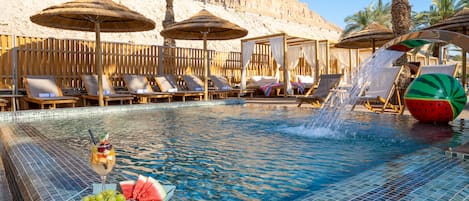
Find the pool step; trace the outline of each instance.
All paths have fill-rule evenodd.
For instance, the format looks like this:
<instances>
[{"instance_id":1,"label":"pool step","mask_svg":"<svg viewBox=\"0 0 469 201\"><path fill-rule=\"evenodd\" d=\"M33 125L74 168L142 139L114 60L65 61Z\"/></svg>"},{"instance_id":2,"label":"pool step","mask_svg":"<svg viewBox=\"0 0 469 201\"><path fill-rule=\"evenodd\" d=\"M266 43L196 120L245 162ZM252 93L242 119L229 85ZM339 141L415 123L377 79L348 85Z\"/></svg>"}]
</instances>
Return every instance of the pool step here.
<instances>
[{"instance_id":1,"label":"pool step","mask_svg":"<svg viewBox=\"0 0 469 201\"><path fill-rule=\"evenodd\" d=\"M456 158L464 160L469 160L469 142L468 142L464 144L455 148L449 148L445 153L445 155L449 157Z\"/></svg>"}]
</instances>

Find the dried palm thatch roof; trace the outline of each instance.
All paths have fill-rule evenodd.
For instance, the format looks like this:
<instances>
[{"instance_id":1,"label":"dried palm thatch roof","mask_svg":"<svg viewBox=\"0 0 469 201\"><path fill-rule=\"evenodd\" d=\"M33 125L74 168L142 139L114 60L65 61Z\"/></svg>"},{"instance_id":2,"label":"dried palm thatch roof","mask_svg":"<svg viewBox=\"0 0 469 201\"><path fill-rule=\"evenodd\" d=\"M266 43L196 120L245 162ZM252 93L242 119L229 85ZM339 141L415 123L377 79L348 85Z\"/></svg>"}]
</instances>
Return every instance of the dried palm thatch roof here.
<instances>
[{"instance_id":1,"label":"dried palm thatch roof","mask_svg":"<svg viewBox=\"0 0 469 201\"><path fill-rule=\"evenodd\" d=\"M353 33L341 39L335 46L341 48L371 48L375 46L381 46L390 40L394 38L393 31L381 25L376 23L372 23L364 28L363 30Z\"/></svg>"},{"instance_id":2,"label":"dried palm thatch roof","mask_svg":"<svg viewBox=\"0 0 469 201\"><path fill-rule=\"evenodd\" d=\"M464 8L460 10L448 18L431 26L425 29L435 29L452 31L462 33L467 35L467 30L469 30L469 8L465 7Z\"/></svg>"},{"instance_id":3,"label":"dried palm thatch roof","mask_svg":"<svg viewBox=\"0 0 469 201\"><path fill-rule=\"evenodd\" d=\"M95 23L100 23L101 32L127 32L151 30L155 28L155 22L134 11L131 10L125 6L116 3L111 0L77 0L49 7L43 10L39 13L30 17L31 21L37 24L49 27L64 29L83 31L95 31Z\"/></svg>"},{"instance_id":4,"label":"dried palm thatch roof","mask_svg":"<svg viewBox=\"0 0 469 201\"><path fill-rule=\"evenodd\" d=\"M220 18L216 16L204 9L193 16L183 21L175 23L163 30L160 34L165 37L174 39L193 40L200 40L204 38L202 33L207 32L207 40L226 40L240 38L246 36L248 32L247 30L239 26L224 19Z\"/></svg>"}]
</instances>

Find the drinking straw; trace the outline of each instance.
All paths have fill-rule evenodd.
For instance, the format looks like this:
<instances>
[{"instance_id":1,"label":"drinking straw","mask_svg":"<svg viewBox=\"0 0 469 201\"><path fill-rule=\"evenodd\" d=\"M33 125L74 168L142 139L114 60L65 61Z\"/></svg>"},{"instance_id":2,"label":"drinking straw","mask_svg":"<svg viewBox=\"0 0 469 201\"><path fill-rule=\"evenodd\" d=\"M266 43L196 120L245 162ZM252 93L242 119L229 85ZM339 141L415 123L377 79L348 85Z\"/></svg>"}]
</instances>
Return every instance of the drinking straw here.
<instances>
[{"instance_id":1,"label":"drinking straw","mask_svg":"<svg viewBox=\"0 0 469 201\"><path fill-rule=\"evenodd\" d=\"M91 129L88 129L89 134L91 139L91 141L95 146L97 143L96 138L95 138L93 133Z\"/></svg>"}]
</instances>

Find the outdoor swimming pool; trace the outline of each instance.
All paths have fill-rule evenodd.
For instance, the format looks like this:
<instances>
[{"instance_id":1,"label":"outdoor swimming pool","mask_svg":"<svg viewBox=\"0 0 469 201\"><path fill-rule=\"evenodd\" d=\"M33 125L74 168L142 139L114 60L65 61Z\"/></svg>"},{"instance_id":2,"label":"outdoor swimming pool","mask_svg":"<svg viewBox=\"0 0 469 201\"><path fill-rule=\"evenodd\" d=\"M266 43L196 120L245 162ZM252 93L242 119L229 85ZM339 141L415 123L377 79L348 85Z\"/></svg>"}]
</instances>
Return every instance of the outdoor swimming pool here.
<instances>
[{"instance_id":1,"label":"outdoor swimming pool","mask_svg":"<svg viewBox=\"0 0 469 201\"><path fill-rule=\"evenodd\" d=\"M468 135L458 131L457 127L445 126L437 128L418 124L409 116L383 115L356 112L343 114L344 124L335 131L320 128L308 129L301 126L312 118L311 110L303 110L274 107L235 106L193 107L139 111L132 113L117 113L86 118L31 122L34 126L49 138L68 145L81 156L87 159L89 144L88 128L98 133L108 132L117 152L117 165L111 174L128 179L135 179L138 174L150 175L165 183L170 183L178 186L173 200L292 200L321 189L375 167L416 151L433 146L444 148L451 144L461 143L460 138Z\"/></svg>"}]
</instances>

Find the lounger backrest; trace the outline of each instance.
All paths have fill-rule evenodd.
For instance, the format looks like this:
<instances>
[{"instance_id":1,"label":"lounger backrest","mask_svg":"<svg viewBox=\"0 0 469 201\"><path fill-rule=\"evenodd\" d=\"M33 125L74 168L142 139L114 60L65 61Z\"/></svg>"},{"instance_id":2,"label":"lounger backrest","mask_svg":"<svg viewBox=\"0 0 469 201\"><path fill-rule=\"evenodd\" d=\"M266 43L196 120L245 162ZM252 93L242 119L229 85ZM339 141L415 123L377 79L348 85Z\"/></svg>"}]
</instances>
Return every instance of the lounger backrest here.
<instances>
[{"instance_id":1,"label":"lounger backrest","mask_svg":"<svg viewBox=\"0 0 469 201\"><path fill-rule=\"evenodd\" d=\"M159 76L155 76L155 78L154 78L161 92L172 92L176 89L178 89L176 82L169 76L167 75L157 75Z\"/></svg>"},{"instance_id":2,"label":"lounger backrest","mask_svg":"<svg viewBox=\"0 0 469 201\"><path fill-rule=\"evenodd\" d=\"M389 96L394 87L394 84L398 84L397 83L399 76L403 69L402 65L401 67L383 67L382 69L378 70L376 74L371 75L371 81L368 86L368 88L365 94L370 97L381 97L385 98Z\"/></svg>"},{"instance_id":3,"label":"lounger backrest","mask_svg":"<svg viewBox=\"0 0 469 201\"><path fill-rule=\"evenodd\" d=\"M457 64L447 64L445 65L426 66L422 66L420 69L420 71L419 75L434 73L446 74L447 75L455 77L457 66Z\"/></svg>"},{"instance_id":4,"label":"lounger backrest","mask_svg":"<svg viewBox=\"0 0 469 201\"><path fill-rule=\"evenodd\" d=\"M228 80L224 77L219 75L213 75L212 74L211 79L213 83L215 88L219 90L230 90L233 88L228 84Z\"/></svg>"},{"instance_id":5,"label":"lounger backrest","mask_svg":"<svg viewBox=\"0 0 469 201\"><path fill-rule=\"evenodd\" d=\"M52 97L63 96L61 89L57 86L55 79L53 76L26 76L24 80L27 93L29 97L41 98Z\"/></svg>"},{"instance_id":6,"label":"lounger backrest","mask_svg":"<svg viewBox=\"0 0 469 201\"><path fill-rule=\"evenodd\" d=\"M316 97L320 97L325 99L328 95L329 94L331 89L335 88L339 83L342 76L342 74L324 74L320 76L318 87L314 92L313 96Z\"/></svg>"},{"instance_id":7,"label":"lounger backrest","mask_svg":"<svg viewBox=\"0 0 469 201\"><path fill-rule=\"evenodd\" d=\"M204 82L200 79L197 77L193 75L184 75L183 77L184 81L186 84L189 90L194 91L203 91L204 89Z\"/></svg>"},{"instance_id":8,"label":"lounger backrest","mask_svg":"<svg viewBox=\"0 0 469 201\"><path fill-rule=\"evenodd\" d=\"M138 92L147 93L153 92L153 90L146 77L142 75L131 75L127 74L125 75L124 76L124 80L126 84L128 90L133 92L140 93Z\"/></svg>"},{"instance_id":9,"label":"lounger backrest","mask_svg":"<svg viewBox=\"0 0 469 201\"><path fill-rule=\"evenodd\" d=\"M98 76L96 75L82 75L82 79L85 85L86 90L89 96L90 95L94 95L92 96L98 95ZM105 75L102 75L103 89L103 93L104 95L115 94L115 93L109 81Z\"/></svg>"}]
</instances>

